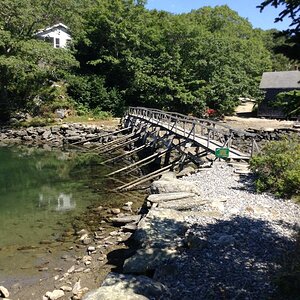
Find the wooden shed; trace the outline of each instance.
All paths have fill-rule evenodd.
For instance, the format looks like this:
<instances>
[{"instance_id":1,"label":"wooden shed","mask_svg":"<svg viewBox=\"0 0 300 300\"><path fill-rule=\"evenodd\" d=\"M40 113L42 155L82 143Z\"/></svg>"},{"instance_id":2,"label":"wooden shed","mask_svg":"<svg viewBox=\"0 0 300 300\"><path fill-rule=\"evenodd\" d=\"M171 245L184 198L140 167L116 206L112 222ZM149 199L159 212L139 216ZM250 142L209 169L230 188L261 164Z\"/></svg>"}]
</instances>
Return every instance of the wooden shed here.
<instances>
[{"instance_id":1,"label":"wooden shed","mask_svg":"<svg viewBox=\"0 0 300 300\"><path fill-rule=\"evenodd\" d=\"M276 96L278 93L291 91L292 90L300 90L300 71L289 71L271 72L267 72L263 73L262 78L260 84L260 89L265 92L265 98L258 107L258 117L281 118L287 117L281 108L272 106L272 102L276 101Z\"/></svg>"}]
</instances>

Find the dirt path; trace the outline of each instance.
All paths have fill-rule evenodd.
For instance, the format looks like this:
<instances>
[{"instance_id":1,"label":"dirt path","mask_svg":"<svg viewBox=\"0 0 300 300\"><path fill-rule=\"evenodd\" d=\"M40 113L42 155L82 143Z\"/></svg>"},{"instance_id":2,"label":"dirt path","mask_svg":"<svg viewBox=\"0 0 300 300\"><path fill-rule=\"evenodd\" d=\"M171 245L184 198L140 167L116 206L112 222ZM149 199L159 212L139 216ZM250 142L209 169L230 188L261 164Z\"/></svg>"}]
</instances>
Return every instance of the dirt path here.
<instances>
[{"instance_id":1,"label":"dirt path","mask_svg":"<svg viewBox=\"0 0 300 300\"><path fill-rule=\"evenodd\" d=\"M295 121L291 121L281 120L272 119L252 118L253 117L248 118L244 118L236 116L226 116L224 119L224 123L234 128L243 129L247 129L251 128L255 129L274 128L274 129L279 128L292 128L295 123Z\"/></svg>"}]
</instances>

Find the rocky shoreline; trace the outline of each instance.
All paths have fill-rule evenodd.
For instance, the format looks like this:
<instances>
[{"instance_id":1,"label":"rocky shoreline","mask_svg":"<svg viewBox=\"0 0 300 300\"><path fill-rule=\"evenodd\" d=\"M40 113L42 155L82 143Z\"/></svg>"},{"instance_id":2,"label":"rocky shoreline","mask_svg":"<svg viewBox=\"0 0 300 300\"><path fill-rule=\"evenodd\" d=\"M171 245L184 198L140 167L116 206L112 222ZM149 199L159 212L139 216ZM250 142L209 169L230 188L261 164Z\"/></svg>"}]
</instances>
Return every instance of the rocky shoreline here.
<instances>
[{"instance_id":1,"label":"rocky shoreline","mask_svg":"<svg viewBox=\"0 0 300 300\"><path fill-rule=\"evenodd\" d=\"M151 192L144 204L148 212L137 215L137 206L133 210L131 202L126 202L123 207L113 209L100 207L91 208L90 215L106 214L95 230L77 230L73 235L76 242L61 259L67 267L55 268L56 274L25 292L19 286L12 292L13 300L22 299L32 300L77 299L91 300L102 299L238 299L269 299L277 289L272 280L282 267L281 262L282 257L292 252L295 246L295 235L299 229L300 209L298 205L266 194L255 194L253 187L253 178L246 165L230 165L216 161L211 168L200 169L180 179L173 173L166 173L158 180L152 183ZM99 136L115 128L109 129L92 125L72 124L62 124L47 128L41 127L14 130L1 128L0 139L2 143L24 143L32 145L41 145L45 148L63 146L66 141L79 142L88 147L99 141ZM0 287L0 297L8 299L9 293L4 287Z\"/></svg>"},{"instance_id":2,"label":"rocky shoreline","mask_svg":"<svg viewBox=\"0 0 300 300\"><path fill-rule=\"evenodd\" d=\"M276 198L267 194L255 194L253 187L253 177L245 165L230 165L217 161L212 168L199 169L196 173L178 180L173 172L165 174L152 184L152 193L147 199L148 213L143 216L132 238L139 246L134 255L125 260L121 273L110 273L98 289L88 293L83 300L107 299L253 299L270 299L277 289L273 279L281 272L284 257L292 254L295 247L295 237L300 227L300 206L290 201Z\"/></svg>"},{"instance_id":3,"label":"rocky shoreline","mask_svg":"<svg viewBox=\"0 0 300 300\"><path fill-rule=\"evenodd\" d=\"M101 135L112 132L116 130L116 126L105 126L89 125L78 123L62 123L64 124L45 127L44 126L38 127L31 127L18 129L6 128L0 128L0 140L2 144L11 143L19 143L33 145L41 145L46 148L53 147L62 147L66 143L78 143L82 144L86 147L93 146L94 143L110 141L113 137L109 136L101 138Z\"/></svg>"}]
</instances>

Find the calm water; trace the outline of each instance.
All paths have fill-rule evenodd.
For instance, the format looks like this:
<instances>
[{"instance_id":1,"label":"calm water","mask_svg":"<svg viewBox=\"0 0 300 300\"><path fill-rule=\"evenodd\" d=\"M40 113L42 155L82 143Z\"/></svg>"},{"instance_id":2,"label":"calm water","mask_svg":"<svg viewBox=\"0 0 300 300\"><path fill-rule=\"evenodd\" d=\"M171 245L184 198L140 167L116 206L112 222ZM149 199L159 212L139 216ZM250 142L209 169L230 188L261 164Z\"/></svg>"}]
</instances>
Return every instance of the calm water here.
<instances>
[{"instance_id":1,"label":"calm water","mask_svg":"<svg viewBox=\"0 0 300 300\"><path fill-rule=\"evenodd\" d=\"M66 228L71 228L71 221L90 204L107 205L107 199L114 201L112 197L108 197L104 190L106 185L104 174L109 171L97 164L99 158L91 155L57 151L46 151L41 149L9 147L0 147L0 282L4 277L14 273L23 266L26 270L26 265L33 265L28 253L16 249L26 246L38 246L43 240L55 241ZM13 258L15 264L13 269L9 258Z\"/></svg>"}]
</instances>

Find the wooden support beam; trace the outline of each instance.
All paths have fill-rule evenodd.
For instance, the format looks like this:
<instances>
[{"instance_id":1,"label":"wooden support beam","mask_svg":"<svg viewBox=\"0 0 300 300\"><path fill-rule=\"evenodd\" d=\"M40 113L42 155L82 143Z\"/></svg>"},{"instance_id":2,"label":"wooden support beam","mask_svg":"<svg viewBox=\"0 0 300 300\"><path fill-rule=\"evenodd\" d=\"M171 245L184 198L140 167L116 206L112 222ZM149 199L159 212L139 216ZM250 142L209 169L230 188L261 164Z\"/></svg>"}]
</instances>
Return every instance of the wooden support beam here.
<instances>
[{"instance_id":1,"label":"wooden support beam","mask_svg":"<svg viewBox=\"0 0 300 300\"><path fill-rule=\"evenodd\" d=\"M110 173L105 176L109 176L108 177L122 172L123 171L124 171L139 165L153 158L157 158L158 156L162 155L168 151L168 149L165 149L159 153L155 153L139 161L128 166L122 168L116 171Z\"/></svg>"},{"instance_id":2,"label":"wooden support beam","mask_svg":"<svg viewBox=\"0 0 300 300\"><path fill-rule=\"evenodd\" d=\"M108 159L103 162L100 163L103 164L103 165L108 163L111 162L121 159L127 156L131 156L132 154L137 153L142 150L146 148L147 147L149 147L149 145L143 145L139 147L130 151L124 153L115 157Z\"/></svg>"},{"instance_id":3,"label":"wooden support beam","mask_svg":"<svg viewBox=\"0 0 300 300\"><path fill-rule=\"evenodd\" d=\"M124 190L128 190L136 186L145 182L153 179L168 171L173 167L178 164L178 160L177 162L170 164L169 165L155 171L146 175L131 182L121 186L116 189L116 190L120 191Z\"/></svg>"},{"instance_id":4,"label":"wooden support beam","mask_svg":"<svg viewBox=\"0 0 300 300\"><path fill-rule=\"evenodd\" d=\"M134 133L129 133L131 134L126 135L109 142L105 143L100 146L99 145L96 149L95 147L94 150L99 150L101 151L103 149L107 148L107 147L121 142L130 138L134 136Z\"/></svg>"},{"instance_id":5,"label":"wooden support beam","mask_svg":"<svg viewBox=\"0 0 300 300\"><path fill-rule=\"evenodd\" d=\"M146 165L147 165L152 162L156 159L161 157L165 155L166 155L167 152L164 152L162 153L156 157L152 158L152 159L140 165L136 166L125 173L126 174L128 174L134 171L139 168L141 168Z\"/></svg>"},{"instance_id":6,"label":"wooden support beam","mask_svg":"<svg viewBox=\"0 0 300 300\"><path fill-rule=\"evenodd\" d=\"M108 152L110 151L114 151L121 148L126 146L127 145L131 143L133 143L139 140L140 138L141 137L137 137L135 138L120 144L114 145L113 147L106 149L103 150L99 152L99 154L103 154Z\"/></svg>"}]
</instances>

